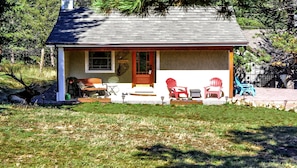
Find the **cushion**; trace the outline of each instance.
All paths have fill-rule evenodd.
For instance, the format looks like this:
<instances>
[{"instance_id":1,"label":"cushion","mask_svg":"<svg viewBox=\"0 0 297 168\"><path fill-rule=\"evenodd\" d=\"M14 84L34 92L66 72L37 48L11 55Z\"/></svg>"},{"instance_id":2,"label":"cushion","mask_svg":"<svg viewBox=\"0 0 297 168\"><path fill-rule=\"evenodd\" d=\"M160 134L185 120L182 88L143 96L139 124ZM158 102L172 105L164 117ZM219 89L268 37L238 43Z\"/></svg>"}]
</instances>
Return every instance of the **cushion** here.
<instances>
[{"instance_id":1,"label":"cushion","mask_svg":"<svg viewBox=\"0 0 297 168\"><path fill-rule=\"evenodd\" d=\"M106 88L106 85L100 84L96 83L98 84L94 83L93 86L96 88Z\"/></svg>"},{"instance_id":2,"label":"cushion","mask_svg":"<svg viewBox=\"0 0 297 168\"><path fill-rule=\"evenodd\" d=\"M178 87L174 87L172 88L176 91L185 91L186 90L185 87L180 87L176 86Z\"/></svg>"},{"instance_id":3,"label":"cushion","mask_svg":"<svg viewBox=\"0 0 297 168\"><path fill-rule=\"evenodd\" d=\"M87 87L85 85L84 83L80 81L80 82L77 83L78 87L82 90Z\"/></svg>"},{"instance_id":4,"label":"cushion","mask_svg":"<svg viewBox=\"0 0 297 168\"><path fill-rule=\"evenodd\" d=\"M210 86L210 88L209 86L207 90L210 91L220 91L221 89L221 87Z\"/></svg>"}]
</instances>

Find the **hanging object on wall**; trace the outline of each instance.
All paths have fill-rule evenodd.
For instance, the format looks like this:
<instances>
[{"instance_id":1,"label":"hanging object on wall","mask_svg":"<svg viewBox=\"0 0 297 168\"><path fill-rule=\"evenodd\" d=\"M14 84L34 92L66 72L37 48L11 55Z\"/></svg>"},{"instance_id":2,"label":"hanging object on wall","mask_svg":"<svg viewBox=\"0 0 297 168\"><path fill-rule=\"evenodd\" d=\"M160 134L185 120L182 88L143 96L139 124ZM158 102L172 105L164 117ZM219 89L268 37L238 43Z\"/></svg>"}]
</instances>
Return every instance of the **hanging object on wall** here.
<instances>
[{"instance_id":1,"label":"hanging object on wall","mask_svg":"<svg viewBox=\"0 0 297 168\"><path fill-rule=\"evenodd\" d=\"M127 63L119 63L119 65L117 71L117 76L120 76L124 74L129 68L129 64Z\"/></svg>"},{"instance_id":2,"label":"hanging object on wall","mask_svg":"<svg viewBox=\"0 0 297 168\"><path fill-rule=\"evenodd\" d=\"M125 55L123 56L119 56L119 58L117 62L118 62L117 75L118 76L120 76L124 74L129 68L129 63L128 59L125 58L127 54L128 53L122 53L119 55Z\"/></svg>"}]
</instances>

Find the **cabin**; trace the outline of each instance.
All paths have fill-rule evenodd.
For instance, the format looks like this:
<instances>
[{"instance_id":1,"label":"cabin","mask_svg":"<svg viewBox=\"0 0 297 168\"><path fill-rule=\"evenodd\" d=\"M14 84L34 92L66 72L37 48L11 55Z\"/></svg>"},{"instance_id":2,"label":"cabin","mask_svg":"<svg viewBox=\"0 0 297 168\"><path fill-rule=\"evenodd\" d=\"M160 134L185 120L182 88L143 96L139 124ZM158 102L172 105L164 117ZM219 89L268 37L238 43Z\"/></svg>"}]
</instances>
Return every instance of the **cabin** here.
<instances>
[{"instance_id":1,"label":"cabin","mask_svg":"<svg viewBox=\"0 0 297 168\"><path fill-rule=\"evenodd\" d=\"M165 80L169 78L174 78L178 85L185 86L189 89L200 89L203 93L203 87L209 86L209 80L213 77L217 77L221 79L223 83L223 91L225 96L233 97L233 48L239 46L246 46L248 43L234 15L229 20L218 16L216 9L211 7L189 8L187 11L177 7L171 7L166 16L150 15L146 17L134 16L125 16L116 11L107 14L99 13L87 8L73 8L73 3L63 3L56 23L45 44L57 48L57 68L58 74L57 78L58 84L57 101L64 101L67 90L66 78L71 77L75 77L79 79L88 78L100 78L106 84L113 87L116 86L117 93L134 93L137 88L149 87L153 94L160 96L168 96L168 91Z\"/></svg>"}]
</instances>

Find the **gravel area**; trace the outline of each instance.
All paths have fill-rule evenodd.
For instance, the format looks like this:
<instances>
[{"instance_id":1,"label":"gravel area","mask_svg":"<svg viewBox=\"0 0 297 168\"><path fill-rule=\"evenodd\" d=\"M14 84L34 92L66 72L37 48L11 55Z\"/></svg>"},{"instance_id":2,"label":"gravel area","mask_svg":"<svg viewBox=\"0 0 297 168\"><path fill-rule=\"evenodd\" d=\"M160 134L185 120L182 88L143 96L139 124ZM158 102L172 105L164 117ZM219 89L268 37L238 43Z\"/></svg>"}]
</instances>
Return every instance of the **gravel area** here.
<instances>
[{"instance_id":1,"label":"gravel area","mask_svg":"<svg viewBox=\"0 0 297 168\"><path fill-rule=\"evenodd\" d=\"M245 95L241 96L237 95L233 98L236 100L238 100L243 99L249 102L253 102L256 104L268 104L285 105L287 110L292 109L297 109L297 89L290 89L272 88L268 88L256 87L256 96Z\"/></svg>"},{"instance_id":2,"label":"gravel area","mask_svg":"<svg viewBox=\"0 0 297 168\"><path fill-rule=\"evenodd\" d=\"M242 96L237 95L234 97L238 98L242 98L244 97L249 100L266 101L285 101L283 100L292 101L297 101L297 89L290 89L272 88L268 88L256 87L256 96L253 97L253 96L246 95Z\"/></svg>"}]
</instances>

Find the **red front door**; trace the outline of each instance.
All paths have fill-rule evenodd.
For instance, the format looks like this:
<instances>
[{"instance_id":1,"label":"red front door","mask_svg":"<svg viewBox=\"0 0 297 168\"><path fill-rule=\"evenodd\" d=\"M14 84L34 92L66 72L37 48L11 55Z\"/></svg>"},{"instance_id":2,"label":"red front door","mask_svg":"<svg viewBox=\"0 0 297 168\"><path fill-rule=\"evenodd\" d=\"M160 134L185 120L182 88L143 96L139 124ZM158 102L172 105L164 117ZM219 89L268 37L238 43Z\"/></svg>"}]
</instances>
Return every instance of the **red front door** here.
<instances>
[{"instance_id":1,"label":"red front door","mask_svg":"<svg viewBox=\"0 0 297 168\"><path fill-rule=\"evenodd\" d=\"M136 84L148 84L152 86L153 86L155 78L155 52L139 51L134 51L132 54L132 62L133 66L132 71L133 76L132 77L133 85L132 83L133 88Z\"/></svg>"}]
</instances>

